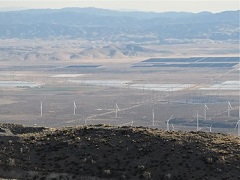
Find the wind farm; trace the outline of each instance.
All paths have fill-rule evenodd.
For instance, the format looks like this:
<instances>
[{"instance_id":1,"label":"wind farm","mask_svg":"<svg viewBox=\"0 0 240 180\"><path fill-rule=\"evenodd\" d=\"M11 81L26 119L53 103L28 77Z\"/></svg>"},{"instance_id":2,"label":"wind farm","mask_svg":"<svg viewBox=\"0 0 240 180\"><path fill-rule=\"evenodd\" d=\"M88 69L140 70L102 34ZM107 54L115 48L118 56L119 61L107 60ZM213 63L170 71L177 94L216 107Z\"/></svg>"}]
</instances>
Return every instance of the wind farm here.
<instances>
[{"instance_id":1,"label":"wind farm","mask_svg":"<svg viewBox=\"0 0 240 180\"><path fill-rule=\"evenodd\" d=\"M147 180L202 179L239 179L240 165L240 86L239 75L240 71L239 46L239 10L228 10L216 13L203 11L198 13L192 12L130 12L93 8L66 7L62 9L40 9L9 11L0 11L0 158L0 179L68 180L93 179L143 179ZM146 6L157 2L145 1ZM45 2L49 5L54 2ZM137 1L133 4L143 3Z\"/></svg>"},{"instance_id":2,"label":"wind farm","mask_svg":"<svg viewBox=\"0 0 240 180\"><path fill-rule=\"evenodd\" d=\"M9 12L12 16L4 15L0 17L5 31L0 34L0 123L17 123L32 126L62 127L79 125L104 124L117 125L132 122L133 126L152 127L163 130L170 129L166 121L172 114L174 118L170 121L178 130L187 131L196 131L196 112L204 119L199 121L199 128L204 131L208 131L210 126L214 124L211 128L214 132L227 133L237 135L235 127L239 114L237 110L239 106L239 37L239 24L235 21L239 19L239 11L204 14L209 18L204 19L200 14L188 14L190 19L183 18L182 14L174 13L167 14L161 13L152 14L141 12L143 16L138 16L134 13L118 12L99 9L69 8L69 15L64 9L56 10L33 10L38 20L29 16L28 11L18 11L23 16L18 16L13 12ZM88 11L98 13L99 23L88 12L89 21L80 16ZM99 24L101 18L105 19L104 13L110 15L105 22ZM51 16L54 20L40 16L43 12ZM179 22L183 22L181 31L177 31ZM66 17L71 23L63 22L61 17ZM213 23L219 24L217 33ZM30 29L24 22L33 24ZM45 31L46 26L53 31ZM203 24L204 29L196 26ZM130 18L124 18L124 23L120 23L125 16ZM136 24L132 25L131 17ZM18 23L23 22L24 28ZM55 18L56 12L60 17ZM229 26L221 25L226 22ZM37 28L40 24L45 26ZM196 22L191 19L196 17ZM125 31L125 26L130 31ZM118 27L123 25L123 29ZM78 19L82 19L84 23ZM113 31L109 31L112 27Z\"/></svg>"},{"instance_id":3,"label":"wind farm","mask_svg":"<svg viewBox=\"0 0 240 180\"><path fill-rule=\"evenodd\" d=\"M150 62L150 60L130 59L128 63L116 62L110 68L107 61L99 61L99 68L94 68L89 64L90 69L88 73L82 67L76 71L74 76L72 71L69 76L64 67L75 66L68 62L64 62L60 69L56 68L45 69L32 72L24 70L19 71L10 76L11 79L38 84L38 86L31 87L18 85L9 87L1 86L2 104L3 108L0 109L0 119L2 123L18 123L31 126L35 125L53 127L60 127L90 124L108 124L112 125L131 124L138 126L152 127L169 131L171 123L178 127L177 130L188 131L196 131L196 113L204 119L199 121L199 127L203 131L209 131L209 126L215 132L229 133L237 135L236 129L234 130L239 114L238 110L239 106L238 95L239 90L238 77L238 66L222 68L214 67L209 67L206 74L206 69L202 67L188 68L171 66L167 67L156 66L150 67L140 67L136 68L134 64L138 64ZM218 89L211 89L214 85L221 82L225 87L220 86ZM0 78L7 85L9 76L5 76ZM40 102L40 117L37 111L39 99L43 99ZM178 58L180 63L191 58ZM173 116L170 124L165 120ZM193 58L199 63L202 58ZM173 58L167 58L163 61L171 60L173 63ZM153 63L160 61L159 59L151 60ZM8 67L3 67L3 71L8 71ZM31 73L31 76L23 76L24 73L27 74ZM214 57L214 62L217 62L218 57ZM203 59L207 62L207 57ZM68 105L73 103L73 107ZM222 62L223 58L218 59ZM20 66L25 67L24 63ZM113 73L111 69L115 69Z\"/></svg>"}]
</instances>

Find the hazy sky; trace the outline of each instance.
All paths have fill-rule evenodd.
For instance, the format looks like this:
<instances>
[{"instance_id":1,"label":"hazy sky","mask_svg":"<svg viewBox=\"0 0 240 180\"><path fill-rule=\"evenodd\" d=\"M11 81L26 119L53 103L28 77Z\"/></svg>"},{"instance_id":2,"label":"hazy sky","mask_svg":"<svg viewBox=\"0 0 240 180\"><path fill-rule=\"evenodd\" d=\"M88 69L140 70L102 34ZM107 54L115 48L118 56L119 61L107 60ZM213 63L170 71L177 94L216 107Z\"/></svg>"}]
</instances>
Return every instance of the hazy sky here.
<instances>
[{"instance_id":1,"label":"hazy sky","mask_svg":"<svg viewBox=\"0 0 240 180\"><path fill-rule=\"evenodd\" d=\"M60 1L58 0L43 0L39 1L33 0L27 0L23 1L19 0L0 0L0 8L19 8L17 7L24 8L52 8L75 7L93 7L109 9L122 10L129 10L152 11L159 12L174 11L178 11L199 12L204 11L219 12L229 10L239 10L240 4L238 0L227 0L223 1L215 0L187 0L189 1L183 0L148 0L150 1L145 0L141 1L137 0L113 0L109 1L105 0L69 0L71 1L65 0Z\"/></svg>"}]
</instances>

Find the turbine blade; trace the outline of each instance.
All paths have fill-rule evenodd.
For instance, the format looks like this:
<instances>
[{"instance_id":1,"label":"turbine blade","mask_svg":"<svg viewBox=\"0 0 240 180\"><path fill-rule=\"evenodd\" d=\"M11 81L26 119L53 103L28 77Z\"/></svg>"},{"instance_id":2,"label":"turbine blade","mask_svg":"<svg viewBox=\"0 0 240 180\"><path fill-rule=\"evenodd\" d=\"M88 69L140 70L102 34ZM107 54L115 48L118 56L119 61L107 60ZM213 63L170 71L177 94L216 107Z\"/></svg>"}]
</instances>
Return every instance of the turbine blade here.
<instances>
[{"instance_id":1,"label":"turbine blade","mask_svg":"<svg viewBox=\"0 0 240 180\"><path fill-rule=\"evenodd\" d=\"M236 126L235 126L234 130L239 126L240 120L236 123Z\"/></svg>"},{"instance_id":2,"label":"turbine blade","mask_svg":"<svg viewBox=\"0 0 240 180\"><path fill-rule=\"evenodd\" d=\"M168 119L168 121L172 119L173 115Z\"/></svg>"},{"instance_id":3,"label":"turbine blade","mask_svg":"<svg viewBox=\"0 0 240 180\"><path fill-rule=\"evenodd\" d=\"M208 106L206 105L205 104L205 108L209 110Z\"/></svg>"}]
</instances>

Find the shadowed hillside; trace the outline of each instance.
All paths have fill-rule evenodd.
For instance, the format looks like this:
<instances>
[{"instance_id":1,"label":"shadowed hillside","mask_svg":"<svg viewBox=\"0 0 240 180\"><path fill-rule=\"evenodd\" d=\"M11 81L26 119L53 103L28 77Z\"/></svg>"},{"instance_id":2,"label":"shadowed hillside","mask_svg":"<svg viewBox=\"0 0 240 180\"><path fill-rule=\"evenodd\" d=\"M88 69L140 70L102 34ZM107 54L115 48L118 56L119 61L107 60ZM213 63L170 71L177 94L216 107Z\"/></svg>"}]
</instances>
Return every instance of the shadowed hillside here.
<instances>
[{"instance_id":1,"label":"shadowed hillside","mask_svg":"<svg viewBox=\"0 0 240 180\"><path fill-rule=\"evenodd\" d=\"M11 135L4 133L4 129L13 130L16 126L2 125L0 144L0 178L37 179L76 179L212 179L238 179L240 168L240 139L235 136L221 134L198 132L169 132L140 127L115 127L103 125L93 126L70 127L59 129L35 128L28 128L25 133L17 134L17 131ZM21 126L17 126L23 132L25 127Z\"/></svg>"}]
</instances>

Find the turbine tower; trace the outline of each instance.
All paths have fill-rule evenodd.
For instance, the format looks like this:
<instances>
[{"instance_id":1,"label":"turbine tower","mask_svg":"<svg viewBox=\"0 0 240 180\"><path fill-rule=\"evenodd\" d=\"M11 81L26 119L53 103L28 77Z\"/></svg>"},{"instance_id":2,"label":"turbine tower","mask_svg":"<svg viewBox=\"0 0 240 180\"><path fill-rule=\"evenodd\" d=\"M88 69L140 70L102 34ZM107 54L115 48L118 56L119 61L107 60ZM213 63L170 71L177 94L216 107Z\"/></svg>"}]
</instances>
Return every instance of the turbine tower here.
<instances>
[{"instance_id":1,"label":"turbine tower","mask_svg":"<svg viewBox=\"0 0 240 180\"><path fill-rule=\"evenodd\" d=\"M154 109L152 109L152 125L155 126L155 116Z\"/></svg>"},{"instance_id":2,"label":"turbine tower","mask_svg":"<svg viewBox=\"0 0 240 180\"><path fill-rule=\"evenodd\" d=\"M118 115L118 111L120 110L116 102L115 109L115 116L117 119Z\"/></svg>"},{"instance_id":3,"label":"turbine tower","mask_svg":"<svg viewBox=\"0 0 240 180\"><path fill-rule=\"evenodd\" d=\"M167 125L167 131L169 131L169 121L172 119L173 115L167 120L166 119Z\"/></svg>"},{"instance_id":4,"label":"turbine tower","mask_svg":"<svg viewBox=\"0 0 240 180\"><path fill-rule=\"evenodd\" d=\"M240 136L240 118L236 124L235 129L238 127L238 131L237 135Z\"/></svg>"},{"instance_id":5,"label":"turbine tower","mask_svg":"<svg viewBox=\"0 0 240 180\"><path fill-rule=\"evenodd\" d=\"M207 114L207 110L209 110L208 106L205 104L204 109L204 120L206 120Z\"/></svg>"},{"instance_id":6,"label":"turbine tower","mask_svg":"<svg viewBox=\"0 0 240 180\"><path fill-rule=\"evenodd\" d=\"M228 104L228 117L230 117L230 111L233 109L229 101Z\"/></svg>"},{"instance_id":7,"label":"turbine tower","mask_svg":"<svg viewBox=\"0 0 240 180\"><path fill-rule=\"evenodd\" d=\"M40 103L40 109L41 117L43 114L43 106L41 101Z\"/></svg>"},{"instance_id":8,"label":"turbine tower","mask_svg":"<svg viewBox=\"0 0 240 180\"><path fill-rule=\"evenodd\" d=\"M197 112L197 131L199 131L199 116Z\"/></svg>"},{"instance_id":9,"label":"turbine tower","mask_svg":"<svg viewBox=\"0 0 240 180\"><path fill-rule=\"evenodd\" d=\"M77 107L75 101L74 101L73 105L74 103L74 115L76 115L76 111Z\"/></svg>"},{"instance_id":10,"label":"turbine tower","mask_svg":"<svg viewBox=\"0 0 240 180\"><path fill-rule=\"evenodd\" d=\"M209 132L212 132L212 126L213 124L209 126Z\"/></svg>"},{"instance_id":11,"label":"turbine tower","mask_svg":"<svg viewBox=\"0 0 240 180\"><path fill-rule=\"evenodd\" d=\"M237 133L239 137L240 135L240 105L239 107L239 119L237 123L236 122L235 130L238 126L238 133Z\"/></svg>"}]
</instances>

